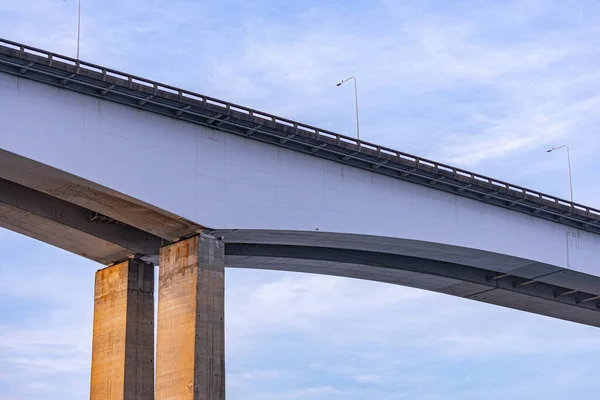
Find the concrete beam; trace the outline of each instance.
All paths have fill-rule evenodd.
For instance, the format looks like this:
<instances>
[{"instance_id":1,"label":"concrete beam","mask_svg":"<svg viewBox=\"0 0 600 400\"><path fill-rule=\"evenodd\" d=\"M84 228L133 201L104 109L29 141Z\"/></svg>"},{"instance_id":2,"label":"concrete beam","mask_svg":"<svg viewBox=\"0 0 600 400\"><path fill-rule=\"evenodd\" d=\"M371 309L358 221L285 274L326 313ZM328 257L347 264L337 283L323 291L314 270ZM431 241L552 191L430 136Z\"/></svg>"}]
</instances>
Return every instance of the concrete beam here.
<instances>
[{"instance_id":1,"label":"concrete beam","mask_svg":"<svg viewBox=\"0 0 600 400\"><path fill-rule=\"evenodd\" d=\"M45 220L54 222L59 229L55 232L56 236L61 236L62 226L81 232L128 250L128 253L147 255L157 254L160 247L164 242L161 238L128 225L92 221L93 211L18 184L0 178L0 203L19 211L12 213L14 217L26 214L35 216ZM54 238L50 236L43 240L52 244L56 240L61 240L60 237ZM5 213L7 221L11 214ZM35 229L35 225L31 225L30 229Z\"/></svg>"},{"instance_id":2,"label":"concrete beam","mask_svg":"<svg viewBox=\"0 0 600 400\"><path fill-rule=\"evenodd\" d=\"M154 308L153 300L154 290L154 265L137 260L129 260L98 271L96 277L94 304L94 316L90 400L153 400L154 392Z\"/></svg>"},{"instance_id":3,"label":"concrete beam","mask_svg":"<svg viewBox=\"0 0 600 400\"><path fill-rule=\"evenodd\" d=\"M0 227L10 230L84 257L105 265L118 261L133 257L134 253L130 250L116 245L110 242L71 228L53 221L5 204L0 202Z\"/></svg>"},{"instance_id":4,"label":"concrete beam","mask_svg":"<svg viewBox=\"0 0 600 400\"><path fill-rule=\"evenodd\" d=\"M378 281L431 290L436 292L458 296L593 326L600 327L600 301L581 301L577 299L592 298L600 295L600 285L590 286L587 292L543 282L537 278L548 278L548 275L522 277L512 274L502 274L497 271L460 264L424 258L377 252L323 247L282 245L226 243L226 258L228 267L267 269L323 274ZM568 271L570 276L592 281L594 277L578 272Z\"/></svg>"},{"instance_id":5,"label":"concrete beam","mask_svg":"<svg viewBox=\"0 0 600 400\"><path fill-rule=\"evenodd\" d=\"M181 400L225 400L224 317L224 243L209 236L203 235L193 237L162 248L160 254L158 319L156 361L156 400L176 399Z\"/></svg>"},{"instance_id":6,"label":"concrete beam","mask_svg":"<svg viewBox=\"0 0 600 400\"><path fill-rule=\"evenodd\" d=\"M167 240L172 241L195 232L203 227L183 218L98 184L5 150L0 149L0 178L7 180L52 196L87 209L92 210Z\"/></svg>"}]
</instances>

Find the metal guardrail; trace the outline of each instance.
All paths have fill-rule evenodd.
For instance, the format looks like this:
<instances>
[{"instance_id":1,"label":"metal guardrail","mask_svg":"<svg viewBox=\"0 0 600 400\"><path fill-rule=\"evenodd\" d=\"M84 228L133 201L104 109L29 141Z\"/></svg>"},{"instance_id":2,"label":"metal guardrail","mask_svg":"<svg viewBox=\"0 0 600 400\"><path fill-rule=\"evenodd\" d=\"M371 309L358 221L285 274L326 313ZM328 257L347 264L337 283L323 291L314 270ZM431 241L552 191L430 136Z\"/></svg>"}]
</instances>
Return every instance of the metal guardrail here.
<instances>
[{"instance_id":1,"label":"metal guardrail","mask_svg":"<svg viewBox=\"0 0 600 400\"><path fill-rule=\"evenodd\" d=\"M277 145L431 187L560 223L600 234L600 210L486 176L343 135L246 107L72 58L0 38L0 71L31 79L183 120Z\"/></svg>"}]
</instances>

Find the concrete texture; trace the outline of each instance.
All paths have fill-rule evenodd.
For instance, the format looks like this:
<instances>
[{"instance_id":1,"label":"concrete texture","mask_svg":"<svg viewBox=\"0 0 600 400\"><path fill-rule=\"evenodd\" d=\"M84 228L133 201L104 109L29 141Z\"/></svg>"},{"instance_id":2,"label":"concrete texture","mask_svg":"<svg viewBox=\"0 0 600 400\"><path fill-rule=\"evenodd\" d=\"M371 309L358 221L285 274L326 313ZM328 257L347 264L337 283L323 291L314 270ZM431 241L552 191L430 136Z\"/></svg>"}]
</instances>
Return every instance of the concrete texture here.
<instances>
[{"instance_id":1,"label":"concrete texture","mask_svg":"<svg viewBox=\"0 0 600 400\"><path fill-rule=\"evenodd\" d=\"M105 265L128 258L133 255L132 251L86 233L69 227L53 220L41 217L30 212L0 202L0 227L22 234L90 259Z\"/></svg>"},{"instance_id":2,"label":"concrete texture","mask_svg":"<svg viewBox=\"0 0 600 400\"><path fill-rule=\"evenodd\" d=\"M564 225L442 191L219 131L33 81L0 73L0 116L6 128L0 131L0 149L80 178L75 188L77 194L71 197L71 187L50 189L61 193L62 198L93 210L102 203L106 213L120 214L117 219L160 236L180 232L182 227L173 222L173 230L160 229L160 224L147 223L136 214L120 213L120 205L104 204L106 199L86 190L90 182L103 188L100 193L111 193L109 202L125 196L131 209L136 204L145 204L210 229L317 232L364 235L436 243L507 255L600 276L596 260L600 254L600 235L574 229ZM46 186L32 178L45 173L43 167L30 175L14 165L18 160L1 161L7 155L0 155L0 177L24 185ZM132 149L144 158L132 157Z\"/></svg>"},{"instance_id":3,"label":"concrete texture","mask_svg":"<svg viewBox=\"0 0 600 400\"><path fill-rule=\"evenodd\" d=\"M584 295L600 293L600 235L429 187L216 130L23 78L0 73L0 116L6 127L0 131L0 178L108 216L173 243L200 231L222 238L229 249L231 244L254 244L325 247L401 255L474 267L509 274L518 286L520 277L578 292L569 297L576 307ZM9 194L0 199L0 225L100 262L116 262L138 251L139 244L148 251L143 260L157 262L158 251L143 240L137 244L123 238L111 242L106 228L81 231L83 224L75 217L75 208L58 206L59 214L51 214L48 207L36 208ZM556 316L556 301L541 298L533 309L518 295L508 291L476 296L478 287L472 282L453 283L445 293ZM331 268L328 261L300 258L279 263L269 262L268 268L303 272L321 262L317 272L379 280L373 266ZM264 266L264 257L278 258L276 254L228 256L226 265L236 267ZM404 280L393 273L394 283L437 290L438 278L423 273ZM597 323L595 315L575 316L561 310L560 318Z\"/></svg>"},{"instance_id":4,"label":"concrete texture","mask_svg":"<svg viewBox=\"0 0 600 400\"><path fill-rule=\"evenodd\" d=\"M96 274L94 309L94 318L90 400L153 400L154 388L154 307L153 299L154 285L154 266L138 260L130 260L99 270Z\"/></svg>"},{"instance_id":5,"label":"concrete texture","mask_svg":"<svg viewBox=\"0 0 600 400\"><path fill-rule=\"evenodd\" d=\"M162 248L160 255L159 282L158 325L157 337L156 400L225 400L224 316L224 244L214 238L203 235L193 237Z\"/></svg>"},{"instance_id":6,"label":"concrete texture","mask_svg":"<svg viewBox=\"0 0 600 400\"><path fill-rule=\"evenodd\" d=\"M81 207L92 210L144 231L168 240L175 240L179 237L197 231L200 226L173 214L118 192L49 166L4 150L0 148L0 178L4 179L75 205Z\"/></svg>"},{"instance_id":7,"label":"concrete texture","mask_svg":"<svg viewBox=\"0 0 600 400\"><path fill-rule=\"evenodd\" d=\"M585 299L595 299L600 293L597 277L584 275L584 280L596 285L588 293L576 292L565 295L560 295L572 290L535 279L531 283L527 278L495 272L492 276L487 269L446 262L394 254L311 246L307 247L297 246L249 244L238 244L226 243L226 261L228 267L275 270L283 270L354 278L412 287L502 306L597 327L600 327L600 313L598 300L589 301ZM499 279L489 279L496 274L503 277ZM568 277L562 277L560 281L566 281ZM559 272L550 276L563 274Z\"/></svg>"},{"instance_id":8,"label":"concrete texture","mask_svg":"<svg viewBox=\"0 0 600 400\"><path fill-rule=\"evenodd\" d=\"M154 254L162 243L162 239L143 230L114 221L104 222L92 219L93 215L92 211L64 200L10 181L0 178L0 204L15 208L67 227L93 236L111 243L119 247L129 249L131 254Z\"/></svg>"}]
</instances>

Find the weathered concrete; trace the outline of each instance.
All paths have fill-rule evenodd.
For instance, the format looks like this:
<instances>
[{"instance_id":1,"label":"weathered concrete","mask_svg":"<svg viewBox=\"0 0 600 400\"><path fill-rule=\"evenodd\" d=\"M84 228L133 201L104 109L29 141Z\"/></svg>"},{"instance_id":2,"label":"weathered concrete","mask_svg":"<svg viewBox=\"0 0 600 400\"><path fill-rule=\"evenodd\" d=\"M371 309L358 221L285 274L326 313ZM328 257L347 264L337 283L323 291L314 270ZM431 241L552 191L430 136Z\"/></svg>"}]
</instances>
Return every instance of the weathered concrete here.
<instances>
[{"instance_id":1,"label":"weathered concrete","mask_svg":"<svg viewBox=\"0 0 600 400\"><path fill-rule=\"evenodd\" d=\"M162 248L160 253L158 323L157 339L156 400L225 400L224 337L224 244L212 237L203 235L193 237Z\"/></svg>"},{"instance_id":2,"label":"weathered concrete","mask_svg":"<svg viewBox=\"0 0 600 400\"><path fill-rule=\"evenodd\" d=\"M200 229L200 225L136 199L66 172L18 155L0 148L0 178L52 196L83 208L93 210L144 231L171 241Z\"/></svg>"},{"instance_id":3,"label":"weathered concrete","mask_svg":"<svg viewBox=\"0 0 600 400\"><path fill-rule=\"evenodd\" d=\"M0 201L0 227L8 229L82 256L106 265L110 264L116 261L125 259L134 254L133 251L79 230L74 229L53 220L41 217L30 212L11 206Z\"/></svg>"},{"instance_id":4,"label":"weathered concrete","mask_svg":"<svg viewBox=\"0 0 600 400\"><path fill-rule=\"evenodd\" d=\"M92 351L91 389L90 400L153 400L154 384L154 307L153 302L154 280L154 265L137 260L130 260L99 270L96 274L94 309L94 321Z\"/></svg>"},{"instance_id":5,"label":"weathered concrete","mask_svg":"<svg viewBox=\"0 0 600 400\"><path fill-rule=\"evenodd\" d=\"M0 178L0 204L18 209L59 225L56 235L60 235L63 225L68 228L82 232L113 244L121 248L130 249L129 254L156 254L162 243L161 238L145 231L116 221L106 222L93 220L93 211L69 202L7 180ZM118 261L123 258L110 260L110 262ZM16 222L16 218L11 218L12 222Z\"/></svg>"}]
</instances>

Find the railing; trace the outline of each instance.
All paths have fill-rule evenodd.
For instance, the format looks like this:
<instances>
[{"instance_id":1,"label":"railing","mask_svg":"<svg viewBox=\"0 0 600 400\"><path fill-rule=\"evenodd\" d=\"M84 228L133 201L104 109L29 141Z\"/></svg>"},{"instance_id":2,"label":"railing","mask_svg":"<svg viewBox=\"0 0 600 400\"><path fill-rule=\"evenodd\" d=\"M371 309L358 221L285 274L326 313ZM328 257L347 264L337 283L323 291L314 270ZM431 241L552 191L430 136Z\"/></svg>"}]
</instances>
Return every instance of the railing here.
<instances>
[{"instance_id":1,"label":"railing","mask_svg":"<svg viewBox=\"0 0 600 400\"><path fill-rule=\"evenodd\" d=\"M229 102L115 70L0 38L0 46L18 52L20 59L27 60L29 55L46 60L44 65L51 67L57 63L74 68L74 73L63 77L63 85L78 76L85 76L86 72L99 74L101 82L109 82L116 79L123 82L130 89L134 87L141 92L136 101L139 106L153 102L154 96L175 96L180 102L191 101L223 109L223 115L229 115L233 112L245 115L251 120L261 120L292 129L293 133L281 139L279 143L284 143L297 134L311 136L323 143L311 150L314 154L331 143L346 148L356 148L349 154L339 154L344 160L358 157L365 154L379 159L371 165L373 170L389 168L394 169L388 162L393 161L398 164L413 166L402 171L402 176L418 175L420 171L441 175L441 179L433 179L432 185L446 178L458 183L452 183L453 188L459 192L474 190L473 187L484 185L489 190L484 193L478 192L485 200L494 197L499 193L510 195L514 200L503 197L499 199L509 203L511 207L523 201L539 201L540 207L534 207L534 213L545 212L554 207L562 211L554 211L549 213L570 219L574 213L590 220L577 222L600 229L600 210L520 186L462 169L340 134ZM174 106L166 105L178 116L188 113L193 114L190 105ZM96 86L104 95L111 92L117 92L117 85ZM19 74L26 74L29 68L33 68L36 62L31 61L19 67ZM224 118L222 122L235 125L235 123ZM257 131L261 129L260 124L255 128L244 128ZM222 115L218 114L212 120L218 120Z\"/></svg>"}]
</instances>

